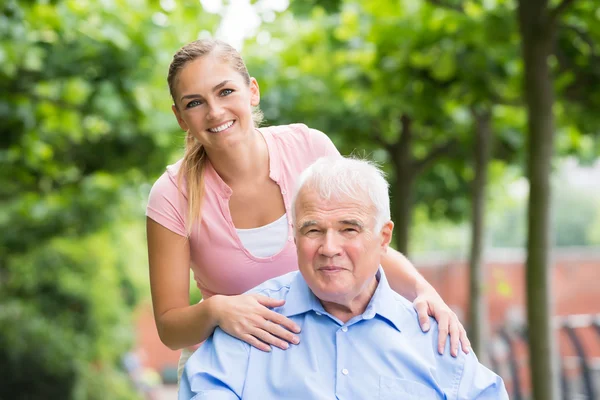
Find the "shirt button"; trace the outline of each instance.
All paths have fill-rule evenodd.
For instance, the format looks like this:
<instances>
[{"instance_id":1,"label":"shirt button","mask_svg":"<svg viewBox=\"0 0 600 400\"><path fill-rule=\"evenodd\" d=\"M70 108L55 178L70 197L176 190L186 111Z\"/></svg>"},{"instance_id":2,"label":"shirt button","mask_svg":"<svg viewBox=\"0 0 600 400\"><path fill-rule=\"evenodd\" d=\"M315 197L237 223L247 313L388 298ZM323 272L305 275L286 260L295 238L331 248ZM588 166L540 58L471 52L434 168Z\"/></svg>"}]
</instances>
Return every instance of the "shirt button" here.
<instances>
[{"instance_id":1,"label":"shirt button","mask_svg":"<svg viewBox=\"0 0 600 400\"><path fill-rule=\"evenodd\" d=\"M284 195L287 193L285 189L280 192Z\"/></svg>"},{"instance_id":2,"label":"shirt button","mask_svg":"<svg viewBox=\"0 0 600 400\"><path fill-rule=\"evenodd\" d=\"M345 326L344 326L340 329L344 332L347 332L348 330L349 329Z\"/></svg>"},{"instance_id":3,"label":"shirt button","mask_svg":"<svg viewBox=\"0 0 600 400\"><path fill-rule=\"evenodd\" d=\"M348 375L349 371L348 370L344 368L343 370L342 368L342 374L344 375Z\"/></svg>"},{"instance_id":4,"label":"shirt button","mask_svg":"<svg viewBox=\"0 0 600 400\"><path fill-rule=\"evenodd\" d=\"M319 312L317 311L316 311L314 312L319 316L323 315Z\"/></svg>"}]
</instances>

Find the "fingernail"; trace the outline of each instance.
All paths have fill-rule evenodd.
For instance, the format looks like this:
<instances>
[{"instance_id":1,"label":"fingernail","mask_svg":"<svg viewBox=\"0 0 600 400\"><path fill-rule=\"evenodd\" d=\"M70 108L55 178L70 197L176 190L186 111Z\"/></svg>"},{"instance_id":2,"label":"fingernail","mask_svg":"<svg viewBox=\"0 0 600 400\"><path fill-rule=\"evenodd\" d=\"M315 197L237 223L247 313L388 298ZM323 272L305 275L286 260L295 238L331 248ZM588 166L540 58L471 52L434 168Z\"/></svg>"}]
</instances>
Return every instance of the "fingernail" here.
<instances>
[{"instance_id":1,"label":"fingernail","mask_svg":"<svg viewBox=\"0 0 600 400\"><path fill-rule=\"evenodd\" d=\"M292 343L294 344L298 344L299 342L299 338L295 336L292 339Z\"/></svg>"},{"instance_id":2,"label":"fingernail","mask_svg":"<svg viewBox=\"0 0 600 400\"><path fill-rule=\"evenodd\" d=\"M429 323L427 322L423 324L423 329L424 331L428 331L429 329Z\"/></svg>"},{"instance_id":3,"label":"fingernail","mask_svg":"<svg viewBox=\"0 0 600 400\"><path fill-rule=\"evenodd\" d=\"M283 345L284 349L288 349L289 348L289 344L286 342L284 342Z\"/></svg>"}]
</instances>

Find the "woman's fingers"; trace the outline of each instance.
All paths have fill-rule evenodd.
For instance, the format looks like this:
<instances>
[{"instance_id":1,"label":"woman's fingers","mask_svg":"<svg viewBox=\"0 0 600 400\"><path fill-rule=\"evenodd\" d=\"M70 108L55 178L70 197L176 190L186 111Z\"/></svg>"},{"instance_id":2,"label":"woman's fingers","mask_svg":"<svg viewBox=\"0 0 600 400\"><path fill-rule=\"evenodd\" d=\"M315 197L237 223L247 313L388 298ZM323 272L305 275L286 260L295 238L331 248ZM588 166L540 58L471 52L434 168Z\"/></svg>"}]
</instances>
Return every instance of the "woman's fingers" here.
<instances>
[{"instance_id":1,"label":"woman's fingers","mask_svg":"<svg viewBox=\"0 0 600 400\"><path fill-rule=\"evenodd\" d=\"M266 320L262 328L274 336L283 340L289 343L295 344L299 344L299 337L282 326L276 321L272 321ZM276 347L281 347L280 345Z\"/></svg>"},{"instance_id":2,"label":"woman's fingers","mask_svg":"<svg viewBox=\"0 0 600 400\"><path fill-rule=\"evenodd\" d=\"M460 324L460 339L463 352L467 354L470 352L471 346L470 340L468 339L466 330L464 328L462 324Z\"/></svg>"},{"instance_id":3,"label":"woman's fingers","mask_svg":"<svg viewBox=\"0 0 600 400\"><path fill-rule=\"evenodd\" d=\"M226 299L229 304L221 308L220 327L226 332L263 351L271 351L271 345L283 349L289 348L290 343L299 344L299 338L295 333L300 333L300 327L290 319L270 309L282 306L286 301L273 299L266 296L254 294L250 295L233 296Z\"/></svg>"},{"instance_id":4,"label":"woman's fingers","mask_svg":"<svg viewBox=\"0 0 600 400\"><path fill-rule=\"evenodd\" d=\"M429 313L429 307L425 301L414 301L414 307L417 312L418 316L419 323L423 332L427 332L430 328Z\"/></svg>"},{"instance_id":5,"label":"woman's fingers","mask_svg":"<svg viewBox=\"0 0 600 400\"><path fill-rule=\"evenodd\" d=\"M300 333L301 329L297 324L290 319L274 311L270 310L264 310L266 311L262 314L263 318L274 323L275 324L279 325L288 331L296 333Z\"/></svg>"},{"instance_id":6,"label":"woman's fingers","mask_svg":"<svg viewBox=\"0 0 600 400\"><path fill-rule=\"evenodd\" d=\"M460 332L458 319L454 315L454 318L450 318L450 325L449 329L450 339L450 352L453 357L457 357L458 353L459 342L460 336Z\"/></svg>"},{"instance_id":7,"label":"woman's fingers","mask_svg":"<svg viewBox=\"0 0 600 400\"><path fill-rule=\"evenodd\" d=\"M279 348L285 350L289 348L289 343L286 341L279 338L272 334L271 334L269 330L257 328L252 334L261 341L267 344L267 345L271 345Z\"/></svg>"},{"instance_id":8,"label":"woman's fingers","mask_svg":"<svg viewBox=\"0 0 600 400\"><path fill-rule=\"evenodd\" d=\"M271 351L271 347L265 343L261 341L254 336L250 334L245 334L239 337L239 339L240 339L252 346L256 348L265 352L269 352Z\"/></svg>"}]
</instances>

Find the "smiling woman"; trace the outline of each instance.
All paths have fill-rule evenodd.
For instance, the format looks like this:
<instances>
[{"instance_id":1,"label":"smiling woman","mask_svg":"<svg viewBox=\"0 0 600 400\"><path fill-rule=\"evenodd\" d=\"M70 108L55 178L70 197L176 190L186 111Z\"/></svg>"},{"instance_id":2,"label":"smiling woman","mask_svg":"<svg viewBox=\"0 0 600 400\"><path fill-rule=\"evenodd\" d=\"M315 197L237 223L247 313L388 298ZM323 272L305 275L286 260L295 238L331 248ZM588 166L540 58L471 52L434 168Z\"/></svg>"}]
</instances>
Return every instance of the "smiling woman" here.
<instances>
[{"instance_id":1,"label":"smiling woman","mask_svg":"<svg viewBox=\"0 0 600 400\"><path fill-rule=\"evenodd\" d=\"M283 301L257 295L241 294L266 280L298 269L298 260L292 232L291 197L298 175L317 159L324 156L339 157L339 153L327 135L301 124L258 128L262 117L258 108L260 93L258 82L250 76L240 55L228 44L213 40L199 40L186 45L175 54L167 76L173 103L172 109L181 128L187 132L184 158L168 168L152 187L147 209L147 224L151 290L156 323L161 340L173 350L197 345L209 337L217 327L261 350L270 351L272 345L284 349L301 341L300 329L293 321L269 309L283 305ZM423 328L427 329L428 314L437 318L440 328L440 349L444 348L448 331L451 336L451 353L456 355L460 337L465 352L469 345L462 325L436 292L401 254L390 249L382 263L393 289L415 303ZM189 306L189 267L205 300ZM182 352L181 366L192 350Z\"/></svg>"}]
</instances>

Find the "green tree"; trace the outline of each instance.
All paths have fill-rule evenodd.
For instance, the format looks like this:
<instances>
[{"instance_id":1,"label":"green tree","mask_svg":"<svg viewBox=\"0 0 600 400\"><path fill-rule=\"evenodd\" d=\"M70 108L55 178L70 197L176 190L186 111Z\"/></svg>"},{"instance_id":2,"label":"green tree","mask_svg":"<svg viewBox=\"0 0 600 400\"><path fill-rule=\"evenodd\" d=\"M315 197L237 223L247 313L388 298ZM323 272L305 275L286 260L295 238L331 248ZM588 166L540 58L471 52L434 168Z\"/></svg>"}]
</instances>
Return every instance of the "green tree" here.
<instances>
[{"instance_id":1,"label":"green tree","mask_svg":"<svg viewBox=\"0 0 600 400\"><path fill-rule=\"evenodd\" d=\"M524 97L528 113L528 159L527 174L530 185L528 210L527 263L527 302L529 337L536 340L530 340L530 356L534 399L558 399L560 392L553 331L550 318L549 254L551 244L550 203L551 192L550 187L551 163L554 151L554 90L549 59L553 52L559 19L574 0L564 0L556 6L551 6L547 0L519 0L517 14L522 40L522 50L524 65Z\"/></svg>"},{"instance_id":2,"label":"green tree","mask_svg":"<svg viewBox=\"0 0 600 400\"><path fill-rule=\"evenodd\" d=\"M198 1L185 1L174 7L165 2L138 0L131 2L27 1L7 0L0 7L0 222L0 398L67 398L80 399L131 398L136 397L119 360L133 345L132 310L139 298L147 293L144 243L143 214L148 176L155 177L165 166L175 148L181 147L181 136L168 134L176 131L165 80L169 58L178 47L198 34L189 30L184 38L176 29L180 23L214 28L218 16L202 13Z\"/></svg>"}]
</instances>

